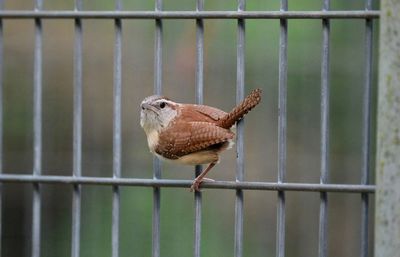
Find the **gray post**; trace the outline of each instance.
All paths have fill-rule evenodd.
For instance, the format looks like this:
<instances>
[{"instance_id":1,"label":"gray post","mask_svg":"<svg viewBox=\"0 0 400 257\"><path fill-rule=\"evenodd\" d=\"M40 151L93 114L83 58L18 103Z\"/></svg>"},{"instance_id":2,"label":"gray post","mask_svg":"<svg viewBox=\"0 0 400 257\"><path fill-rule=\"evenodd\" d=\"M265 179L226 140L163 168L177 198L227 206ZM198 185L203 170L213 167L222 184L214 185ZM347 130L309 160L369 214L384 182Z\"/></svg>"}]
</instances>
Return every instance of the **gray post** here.
<instances>
[{"instance_id":1,"label":"gray post","mask_svg":"<svg viewBox=\"0 0 400 257\"><path fill-rule=\"evenodd\" d=\"M375 240L375 257L387 257L400 256L400 15L400 0L382 0L381 5L380 36L380 43L379 60L380 68L379 72L378 109L377 155L376 170L376 174L377 190L376 195Z\"/></svg>"}]
</instances>

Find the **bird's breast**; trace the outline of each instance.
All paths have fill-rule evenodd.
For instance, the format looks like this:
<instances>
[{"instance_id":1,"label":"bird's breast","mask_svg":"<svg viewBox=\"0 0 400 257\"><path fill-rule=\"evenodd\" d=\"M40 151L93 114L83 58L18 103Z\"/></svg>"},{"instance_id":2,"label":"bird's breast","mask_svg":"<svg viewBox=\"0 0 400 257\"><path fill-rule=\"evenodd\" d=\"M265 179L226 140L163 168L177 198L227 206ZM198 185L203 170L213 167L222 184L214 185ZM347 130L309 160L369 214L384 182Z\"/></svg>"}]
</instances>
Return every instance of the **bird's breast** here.
<instances>
[{"instance_id":1,"label":"bird's breast","mask_svg":"<svg viewBox=\"0 0 400 257\"><path fill-rule=\"evenodd\" d=\"M158 131L154 130L152 130L147 133L147 138L148 144L150 151L154 153L159 141L159 135Z\"/></svg>"}]
</instances>

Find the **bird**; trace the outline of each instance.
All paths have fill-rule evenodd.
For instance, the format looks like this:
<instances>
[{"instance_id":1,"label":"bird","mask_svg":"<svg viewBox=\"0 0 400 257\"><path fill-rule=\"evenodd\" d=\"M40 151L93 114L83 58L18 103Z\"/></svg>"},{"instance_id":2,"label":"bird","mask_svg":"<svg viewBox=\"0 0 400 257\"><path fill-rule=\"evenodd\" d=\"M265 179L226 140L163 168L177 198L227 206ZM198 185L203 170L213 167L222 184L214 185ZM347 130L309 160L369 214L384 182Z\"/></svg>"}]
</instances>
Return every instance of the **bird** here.
<instances>
[{"instance_id":1,"label":"bird","mask_svg":"<svg viewBox=\"0 0 400 257\"><path fill-rule=\"evenodd\" d=\"M190 191L200 191L200 186L201 182L206 180L213 181L204 177L219 161L219 157L220 153L230 148L234 142L235 134L232 130L235 124L240 120L261 101L262 89L254 89L250 93L243 101L233 108L230 112L226 112L214 107L204 105L181 103L175 102L165 96L157 95L152 95L145 98L140 105L140 124L146 134L148 146L151 153L160 159L174 163L188 165L196 165L209 164L195 179L194 178Z\"/></svg>"}]
</instances>

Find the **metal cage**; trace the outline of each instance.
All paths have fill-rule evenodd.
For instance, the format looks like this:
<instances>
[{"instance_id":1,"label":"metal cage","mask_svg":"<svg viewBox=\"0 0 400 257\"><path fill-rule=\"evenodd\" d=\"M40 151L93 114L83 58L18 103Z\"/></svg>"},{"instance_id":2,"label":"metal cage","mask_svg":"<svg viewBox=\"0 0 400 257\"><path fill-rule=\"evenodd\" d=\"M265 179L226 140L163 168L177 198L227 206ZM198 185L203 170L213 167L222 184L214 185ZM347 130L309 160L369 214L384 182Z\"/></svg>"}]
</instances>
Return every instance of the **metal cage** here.
<instances>
[{"instance_id":1,"label":"metal cage","mask_svg":"<svg viewBox=\"0 0 400 257\"><path fill-rule=\"evenodd\" d=\"M359 194L363 206L360 214L361 240L361 257L372 256L368 252L370 200L370 194L375 193L375 186L369 182L371 151L371 102L373 38L373 20L379 18L379 12L372 9L372 0L366 0L365 10L353 11L331 11L329 0L323 0L323 8L319 11L288 11L288 0L281 0L281 7L279 11L245 11L245 0L238 0L237 11L204 11L204 0L196 0L196 11L162 11L162 0L156 0L154 11L124 11L120 0L116 0L115 11L87 11L82 9L82 0L75 0L75 10L67 11L59 11L43 10L43 0L35 0L35 10L0 10L0 20L15 19L35 20L34 73L33 83L34 115L33 123L34 135L34 167L31 175L7 174L7 170L1 170L0 179L1 183L24 183L33 185L32 214L32 257L41 257L41 184L70 184L73 190L72 213L72 229L71 252L73 257L80 257L81 209L81 187L88 184L102 185L112 187L112 257L119 257L120 199L120 188L126 186L153 187L153 206L152 257L160 257L160 187L190 187L192 181L161 179L161 167L158 160L154 159L153 179L121 178L121 97L122 19L141 19L154 20L155 26L154 92L158 94L162 93L162 64L163 20L168 19L188 19L196 21L196 103L203 103L203 91L204 19L228 19L237 20L237 58L236 97L237 103L244 98L245 24L247 19L275 19L280 21L279 64L279 76L278 181L272 182L244 181L243 134L243 121L237 123L237 158L236 181L220 181L202 184L203 188L229 189L236 191L234 251L236 257L243 256L243 221L244 201L243 192L247 190L266 190L275 191L277 195L276 257L285 257L285 192L290 191L310 191L320 195L319 233L318 256L322 257L327 256L327 225L328 193L333 192ZM321 136L320 141L321 153L320 184L300 183L287 183L285 179L286 173L286 138L287 120L286 116L288 23L289 19L316 19L321 21L322 34L323 38L321 66ZM330 85L329 81L330 23L331 19L360 19L365 21L365 36L364 51L365 55L363 109L363 121L362 178L359 184L330 184L328 180L329 168L329 105ZM81 164L82 160L82 34L82 21L86 19L114 20L115 34L114 54L113 177L88 177L82 176ZM42 37L42 22L46 19L64 19L73 20L75 29L73 67L74 81L73 116L73 170L70 176L57 176L43 175L41 163L42 153L42 56L43 52ZM195 210L194 239L193 256L199 257L201 243L202 195L199 191L194 194ZM0 23L0 50L3 46L2 22ZM3 110L0 109L0 131L6 121L2 117ZM2 72L3 52L0 51L0 70ZM199 172L201 168L197 167L195 171Z\"/></svg>"}]
</instances>

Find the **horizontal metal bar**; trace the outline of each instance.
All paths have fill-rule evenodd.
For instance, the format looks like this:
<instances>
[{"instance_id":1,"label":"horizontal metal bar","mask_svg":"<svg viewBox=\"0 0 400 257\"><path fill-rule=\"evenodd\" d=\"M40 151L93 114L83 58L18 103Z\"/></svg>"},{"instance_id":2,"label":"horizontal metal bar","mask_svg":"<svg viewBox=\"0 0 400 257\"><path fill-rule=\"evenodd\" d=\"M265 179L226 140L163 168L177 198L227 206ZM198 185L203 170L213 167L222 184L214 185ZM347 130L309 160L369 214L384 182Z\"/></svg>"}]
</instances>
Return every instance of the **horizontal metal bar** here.
<instances>
[{"instance_id":1,"label":"horizontal metal bar","mask_svg":"<svg viewBox=\"0 0 400 257\"><path fill-rule=\"evenodd\" d=\"M87 19L203 19L283 19L320 19L324 18L337 19L356 19L379 18L381 11L295 11L224 11L30 11L8 10L6 11L0 11L0 18L9 19L30 19L34 18L51 19L74 19L78 18Z\"/></svg>"},{"instance_id":2,"label":"horizontal metal bar","mask_svg":"<svg viewBox=\"0 0 400 257\"><path fill-rule=\"evenodd\" d=\"M129 186L158 187L176 187L189 188L192 184L192 180L151 179L129 178L94 177L53 176L41 175L37 176L29 175L0 174L0 182L9 183L42 183L51 184L55 183L62 184L114 185ZM323 184L301 183L280 183L260 182L240 181L242 182L226 181L215 181L213 182L203 182L201 186L203 188L218 189L233 189L256 190L283 191L300 191L323 192L363 193L375 193L375 185L342 184Z\"/></svg>"}]
</instances>

